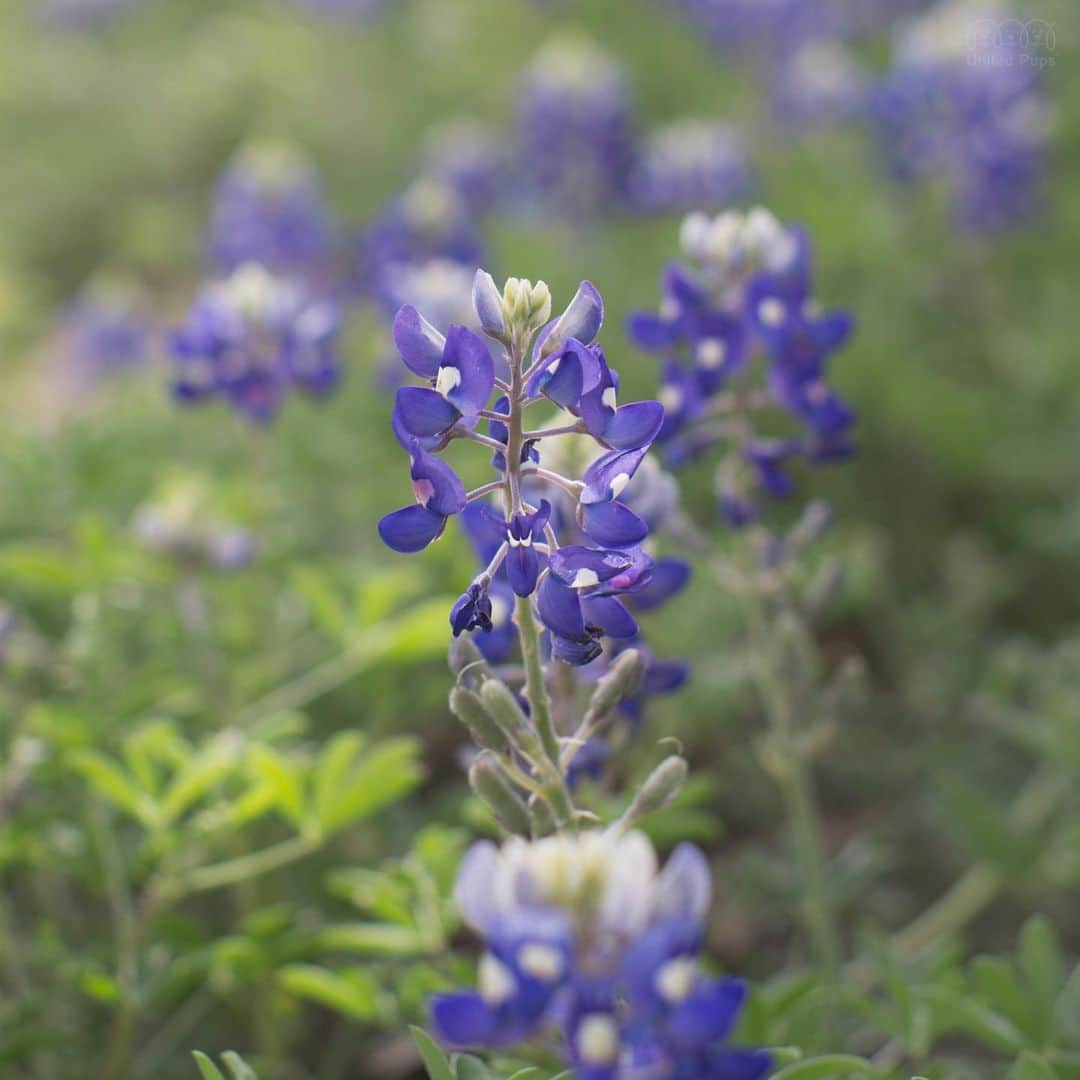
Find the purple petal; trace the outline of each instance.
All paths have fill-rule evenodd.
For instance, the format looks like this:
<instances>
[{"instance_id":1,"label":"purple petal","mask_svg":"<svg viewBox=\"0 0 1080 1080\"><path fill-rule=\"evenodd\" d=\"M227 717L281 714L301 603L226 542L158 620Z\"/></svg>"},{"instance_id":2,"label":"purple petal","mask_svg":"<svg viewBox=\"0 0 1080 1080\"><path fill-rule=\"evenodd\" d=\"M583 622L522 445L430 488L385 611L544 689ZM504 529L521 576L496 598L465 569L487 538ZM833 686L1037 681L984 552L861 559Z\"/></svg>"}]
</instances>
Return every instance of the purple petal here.
<instances>
[{"instance_id":1,"label":"purple petal","mask_svg":"<svg viewBox=\"0 0 1080 1080\"><path fill-rule=\"evenodd\" d=\"M707 861L699 848L689 843L681 843L675 848L657 879L654 903L654 911L657 917L688 917L698 921L703 920L708 911L712 893L711 875Z\"/></svg>"},{"instance_id":2,"label":"purple petal","mask_svg":"<svg viewBox=\"0 0 1080 1080\"><path fill-rule=\"evenodd\" d=\"M661 316L640 312L630 316L627 323L627 331L632 341L640 348L651 351L665 348L673 344L678 336L678 325L675 321L665 319Z\"/></svg>"},{"instance_id":3,"label":"purple petal","mask_svg":"<svg viewBox=\"0 0 1080 1080\"><path fill-rule=\"evenodd\" d=\"M580 598L575 590L568 587L553 575L549 574L540 585L537 594L537 605L540 619L552 633L568 639L582 639L587 636Z\"/></svg>"},{"instance_id":4,"label":"purple petal","mask_svg":"<svg viewBox=\"0 0 1080 1080\"><path fill-rule=\"evenodd\" d=\"M774 1068L773 1056L768 1052L761 1050L730 1048L722 1048L712 1052L709 1056L709 1076L717 1080L760 1080Z\"/></svg>"},{"instance_id":5,"label":"purple petal","mask_svg":"<svg viewBox=\"0 0 1080 1080\"><path fill-rule=\"evenodd\" d=\"M700 1045L723 1039L730 1033L747 996L746 984L737 979L721 979L706 984L670 1013L668 1020L668 1029L674 1039L693 1045Z\"/></svg>"},{"instance_id":6,"label":"purple petal","mask_svg":"<svg viewBox=\"0 0 1080 1080\"><path fill-rule=\"evenodd\" d=\"M497 287L490 273L482 269L478 269L474 278L472 293L473 305L481 324L485 331L495 336L501 336L506 330L505 319L502 308L502 300Z\"/></svg>"},{"instance_id":7,"label":"purple petal","mask_svg":"<svg viewBox=\"0 0 1080 1080\"><path fill-rule=\"evenodd\" d=\"M625 552L590 548L580 545L568 545L553 553L549 560L552 573L565 584L575 589L588 588L609 580L630 567L632 560Z\"/></svg>"},{"instance_id":8,"label":"purple petal","mask_svg":"<svg viewBox=\"0 0 1080 1080\"><path fill-rule=\"evenodd\" d=\"M622 406L614 414L603 433L601 441L613 448L623 450L636 449L648 447L655 439L664 423L665 413L659 402L653 401L643 401Z\"/></svg>"},{"instance_id":9,"label":"purple petal","mask_svg":"<svg viewBox=\"0 0 1080 1080\"><path fill-rule=\"evenodd\" d=\"M603 302L598 290L589 282L583 280L569 305L557 321L544 347L545 352L553 351L572 338L586 345L594 340L603 322Z\"/></svg>"},{"instance_id":10,"label":"purple petal","mask_svg":"<svg viewBox=\"0 0 1080 1080\"><path fill-rule=\"evenodd\" d=\"M412 456L411 474L415 496L420 505L433 511L444 517L462 512L467 504L466 491L460 479L451 467L432 454L417 449Z\"/></svg>"},{"instance_id":11,"label":"purple petal","mask_svg":"<svg viewBox=\"0 0 1080 1080\"><path fill-rule=\"evenodd\" d=\"M637 449L613 451L600 457L589 466L583 477L585 487L580 497L581 504L603 503L618 498L635 473L646 453L646 447Z\"/></svg>"},{"instance_id":12,"label":"purple petal","mask_svg":"<svg viewBox=\"0 0 1080 1080\"><path fill-rule=\"evenodd\" d=\"M446 517L421 505L412 505L393 512L382 518L378 526L379 536L388 547L401 553L414 553L424 549L441 534L445 526Z\"/></svg>"},{"instance_id":13,"label":"purple petal","mask_svg":"<svg viewBox=\"0 0 1080 1080\"><path fill-rule=\"evenodd\" d=\"M654 661L649 664L642 682L641 691L645 694L664 694L673 692L683 686L687 682L690 672L689 665L684 662L675 660Z\"/></svg>"},{"instance_id":14,"label":"purple petal","mask_svg":"<svg viewBox=\"0 0 1080 1080\"><path fill-rule=\"evenodd\" d=\"M608 596L587 596L582 598L582 607L587 625L600 627L606 636L619 640L623 640L635 637L638 632L638 624L618 599Z\"/></svg>"},{"instance_id":15,"label":"purple petal","mask_svg":"<svg viewBox=\"0 0 1080 1080\"><path fill-rule=\"evenodd\" d=\"M460 418L461 414L458 409L439 393L428 387L400 387L396 393L394 410L404 431L418 438L429 438L442 434Z\"/></svg>"},{"instance_id":16,"label":"purple petal","mask_svg":"<svg viewBox=\"0 0 1080 1080\"><path fill-rule=\"evenodd\" d=\"M666 600L686 586L691 575L691 565L680 558L659 559L654 563L648 583L633 595L632 602L635 609L641 611L651 611L663 604Z\"/></svg>"},{"instance_id":17,"label":"purple petal","mask_svg":"<svg viewBox=\"0 0 1080 1080\"><path fill-rule=\"evenodd\" d=\"M405 364L413 373L426 378L435 378L443 354L446 339L410 305L405 305L398 312L394 320L392 331L395 344Z\"/></svg>"},{"instance_id":18,"label":"purple petal","mask_svg":"<svg viewBox=\"0 0 1080 1080\"><path fill-rule=\"evenodd\" d=\"M523 597L529 596L534 592L541 567L540 554L530 545L519 544L515 546L512 542L504 563L511 587L516 595Z\"/></svg>"},{"instance_id":19,"label":"purple petal","mask_svg":"<svg viewBox=\"0 0 1080 1080\"><path fill-rule=\"evenodd\" d=\"M462 512L462 523L480 562L486 564L490 562L498 549L506 538L507 526L502 514L489 504L480 502L475 502L468 505Z\"/></svg>"},{"instance_id":20,"label":"purple petal","mask_svg":"<svg viewBox=\"0 0 1080 1080\"><path fill-rule=\"evenodd\" d=\"M472 992L458 992L436 995L431 1002L431 1023L438 1040L446 1046L458 1048L481 1048L491 1045L498 1037L498 1014L479 994Z\"/></svg>"},{"instance_id":21,"label":"purple petal","mask_svg":"<svg viewBox=\"0 0 1080 1080\"><path fill-rule=\"evenodd\" d=\"M627 547L642 542L648 534L648 524L621 502L613 502L582 505L579 509L579 522L582 529L594 542L606 547Z\"/></svg>"},{"instance_id":22,"label":"purple petal","mask_svg":"<svg viewBox=\"0 0 1080 1080\"><path fill-rule=\"evenodd\" d=\"M494 361L483 339L465 327L456 325L449 328L443 359L436 374L436 389L465 416L474 417L487 406L494 387Z\"/></svg>"}]
</instances>

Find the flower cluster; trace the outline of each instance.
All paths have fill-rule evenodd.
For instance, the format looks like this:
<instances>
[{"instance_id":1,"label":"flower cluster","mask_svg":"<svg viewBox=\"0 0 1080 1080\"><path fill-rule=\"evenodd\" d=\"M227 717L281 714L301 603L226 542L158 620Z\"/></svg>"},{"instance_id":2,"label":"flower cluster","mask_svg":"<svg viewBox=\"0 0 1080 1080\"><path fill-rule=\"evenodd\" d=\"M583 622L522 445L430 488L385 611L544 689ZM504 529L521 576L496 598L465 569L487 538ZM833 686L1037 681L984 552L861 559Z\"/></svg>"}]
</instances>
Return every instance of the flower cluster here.
<instances>
[{"instance_id":1,"label":"flower cluster","mask_svg":"<svg viewBox=\"0 0 1080 1080\"><path fill-rule=\"evenodd\" d=\"M289 147L270 143L248 146L238 151L217 184L212 206L207 248L210 261L219 272L227 274L250 262L274 271L310 277L324 274L330 259L333 237L330 219L316 171L309 162Z\"/></svg>"},{"instance_id":2,"label":"flower cluster","mask_svg":"<svg viewBox=\"0 0 1080 1080\"><path fill-rule=\"evenodd\" d=\"M690 263L670 265L662 280L663 299L659 314L638 313L630 319L630 335L640 347L657 353L662 363L661 401L666 414L658 437L670 466L681 466L720 442L730 449L718 468L718 493L723 514L736 527L754 521L758 512L752 488L780 498L794 490L788 467L798 458L817 465L849 457L854 413L826 380L831 355L849 339L852 318L844 311L822 311L813 297L810 240L803 229L783 225L761 207L744 214L730 210L713 219L701 214L690 215L682 224L681 243ZM798 425L799 434L759 436L753 417L766 410L780 413ZM763 378L754 359L763 356Z\"/></svg>"},{"instance_id":3,"label":"flower cluster","mask_svg":"<svg viewBox=\"0 0 1080 1080\"><path fill-rule=\"evenodd\" d=\"M383 14L387 6L386 0L291 0L294 6L320 16L335 19L365 22Z\"/></svg>"},{"instance_id":4,"label":"flower cluster","mask_svg":"<svg viewBox=\"0 0 1080 1080\"><path fill-rule=\"evenodd\" d=\"M455 897L468 924L485 939L486 949L479 966L478 990L438 995L432 1005L433 1028L444 1043L457 1048L505 1048L552 1029L561 1032L566 1058L579 1080L615 1080L637 1076L726 1080L753 1080L766 1074L772 1062L769 1053L726 1044L747 994L740 980L706 978L697 964L711 892L709 870L701 852L690 844L679 845L661 871L654 850L643 833L614 830L548 837L531 843L513 837L500 848L482 841L469 850L460 869Z\"/></svg>"},{"instance_id":5,"label":"flower cluster","mask_svg":"<svg viewBox=\"0 0 1080 1080\"><path fill-rule=\"evenodd\" d=\"M867 109L871 91L868 78L846 44L836 39L813 38L798 46L772 71L770 91L772 113L780 127L790 133L861 119Z\"/></svg>"},{"instance_id":6,"label":"flower cluster","mask_svg":"<svg viewBox=\"0 0 1080 1080\"><path fill-rule=\"evenodd\" d=\"M1010 35L1003 30L1019 21L1006 19L1001 8L964 0L951 0L904 27L896 42L893 69L875 91L871 111L882 152L893 174L901 181L938 180L944 185L958 222L977 231L997 228L1029 217L1040 208L1050 119L1039 78L1039 43Z\"/></svg>"},{"instance_id":7,"label":"flower cluster","mask_svg":"<svg viewBox=\"0 0 1080 1080\"><path fill-rule=\"evenodd\" d=\"M650 212L667 212L728 203L744 195L750 186L751 172L744 147L738 134L725 124L702 120L689 119L679 121L652 132L645 141L630 180L630 196L636 208Z\"/></svg>"},{"instance_id":8,"label":"flower cluster","mask_svg":"<svg viewBox=\"0 0 1080 1080\"><path fill-rule=\"evenodd\" d=\"M176 371L173 387L176 398L185 403L201 402L215 396L223 398L244 417L257 423L267 423L275 416L288 390L297 389L313 396L324 396L335 388L341 375L337 343L340 319L336 306L328 300L314 298L295 280L278 275L255 263L243 265L226 278L206 287L195 301L183 326L171 336L171 351Z\"/></svg>"},{"instance_id":9,"label":"flower cluster","mask_svg":"<svg viewBox=\"0 0 1080 1080\"><path fill-rule=\"evenodd\" d=\"M44 18L48 24L59 30L83 30L112 20L130 12L140 0L49 0L42 4Z\"/></svg>"},{"instance_id":10,"label":"flower cluster","mask_svg":"<svg viewBox=\"0 0 1080 1080\"><path fill-rule=\"evenodd\" d=\"M411 306L403 307L394 322L395 343L407 368L427 383L397 390L392 429L409 456L415 503L383 517L378 529L385 544L400 552L418 552L441 535L450 516L462 515L487 564L450 613L455 634L474 629L493 631L494 597L513 596L532 605L549 632L552 655L577 667L600 656L603 637L633 638L637 625L619 598L648 584L654 563L642 548L649 524L621 499L661 426L664 412L658 402L617 403L618 378L595 339L602 323L603 305L596 288L584 281L562 316L549 322L552 301L546 285L509 278L501 295L489 274L479 270L474 283L474 310L485 333L503 346L497 361L481 336L458 324L441 334ZM569 434L589 436L605 451L588 465L579 481L542 466L545 442ZM490 448L497 478L468 492L452 467L436 455L457 439ZM528 485L539 480L570 496L582 543L560 544L552 523L553 503L545 497L531 501ZM523 422L526 409L542 403L565 411L564 421L530 431ZM503 495L501 508L480 500L496 491Z\"/></svg>"},{"instance_id":11,"label":"flower cluster","mask_svg":"<svg viewBox=\"0 0 1080 1080\"><path fill-rule=\"evenodd\" d=\"M137 293L123 282L100 279L88 283L74 299L65 315L61 331L67 353L71 359L74 379L81 386L95 383L100 379L137 367L148 360L154 347L152 325L140 305Z\"/></svg>"},{"instance_id":12,"label":"flower cluster","mask_svg":"<svg viewBox=\"0 0 1080 1080\"><path fill-rule=\"evenodd\" d=\"M577 39L555 39L539 51L526 71L517 104L517 124L520 162L539 202L556 205L569 215L584 216L626 199L626 182L635 156L635 133L628 79L620 65L603 50Z\"/></svg>"}]
</instances>

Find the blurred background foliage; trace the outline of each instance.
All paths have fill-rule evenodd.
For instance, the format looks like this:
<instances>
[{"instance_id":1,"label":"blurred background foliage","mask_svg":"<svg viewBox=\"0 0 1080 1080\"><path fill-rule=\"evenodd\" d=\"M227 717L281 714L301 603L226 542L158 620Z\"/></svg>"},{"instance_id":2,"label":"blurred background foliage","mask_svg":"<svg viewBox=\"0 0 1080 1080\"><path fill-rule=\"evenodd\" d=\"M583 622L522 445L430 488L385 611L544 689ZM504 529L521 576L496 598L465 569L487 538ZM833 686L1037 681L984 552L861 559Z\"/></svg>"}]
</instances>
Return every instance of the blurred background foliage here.
<instances>
[{"instance_id":1,"label":"blurred background foliage","mask_svg":"<svg viewBox=\"0 0 1080 1080\"><path fill-rule=\"evenodd\" d=\"M757 171L754 199L807 226L816 240L822 300L852 308L859 328L834 377L860 414L857 461L812 481L837 512L828 546L847 566L846 590L816 628L825 664L864 657L869 696L835 731L817 762L849 947L884 992L851 1007L877 1035L928 1046L926 1009L944 1031L983 978L1009 1056L1076 1038L1077 978L1063 1001L1066 959L1029 959L1055 924L1063 958L1080 950L1077 680L1080 672L1080 368L1076 361L1075 273L1080 250L1080 57L1066 0L1026 5L1059 33L1048 83L1056 111L1048 211L1031 225L988 238L956 232L933 193L896 191L855 126L793 138L769 125L754 75L707 44L658 0L392 0L384 17L354 26L273 0L149 0L121 18L81 31L43 26L37 3L6 4L0 19L0 454L0 593L13 612L0 697L0 1059L5 1076L192 1076L189 1047L241 1049L266 1077L404 1076L419 1067L405 1025L422 1020L426 992L469 977L448 890L468 835L491 825L464 796L460 733L446 710L446 611L472 563L458 533L408 563L381 549L373 524L404 499L404 473L377 375L389 351L381 316L363 304L349 311L342 390L323 404L290 400L271 429L254 430L219 406L185 411L171 400L162 356L119 378L87 385L73 375L60 319L73 294L97 274L135 282L164 324L178 320L198 284L211 189L235 148L257 137L295 144L319 167L336 218L359 227L413 175L425 131L448 116L475 115L509 133L519 72L545 40L569 32L596 39L629 68L638 118L649 127L689 113L733 120L743 128ZM812 1016L799 1018L793 886L774 797L753 752L760 724L748 687L739 615L701 581L649 624L657 651L691 659L691 685L652 704L634 773L666 734L683 743L697 776L679 804L654 820L657 839L696 838L713 854L720 894L711 940L719 963L765 981L752 1039L815 1044ZM505 213L486 230L493 270L545 279L560 298L586 277L605 294L607 353L636 397L655 391L654 362L631 348L623 327L630 310L655 306L659 271L675 255L678 217L614 213L579 222ZM140 543L137 514L180 488L206 512L251 531L259 551L249 567L232 573ZM971 970L968 955L1016 950L1029 972L1061 967L1044 1015L1060 1015L1060 1033L1016 1015L1014 978L995 959ZM916 934L920 950L896 956L885 936L923 913L958 880L969 883L959 935ZM962 1040L926 1076L997 1076ZM707 484L691 474L685 494L699 522L712 516ZM1076 1052L1040 1073L1042 1057L1018 1078L1080 1075ZM1017 946L1019 926L1035 912L1043 921Z\"/></svg>"}]
</instances>

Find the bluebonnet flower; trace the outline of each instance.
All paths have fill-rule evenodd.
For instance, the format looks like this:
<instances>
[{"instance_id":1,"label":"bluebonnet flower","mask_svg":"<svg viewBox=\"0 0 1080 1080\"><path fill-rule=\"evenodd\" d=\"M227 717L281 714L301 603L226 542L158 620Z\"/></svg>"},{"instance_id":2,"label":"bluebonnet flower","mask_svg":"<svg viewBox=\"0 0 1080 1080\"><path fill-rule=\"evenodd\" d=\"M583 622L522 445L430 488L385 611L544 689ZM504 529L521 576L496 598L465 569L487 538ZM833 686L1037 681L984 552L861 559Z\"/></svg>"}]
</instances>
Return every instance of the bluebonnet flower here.
<instances>
[{"instance_id":1,"label":"bluebonnet flower","mask_svg":"<svg viewBox=\"0 0 1080 1080\"><path fill-rule=\"evenodd\" d=\"M320 398L335 389L341 375L338 351L339 312L330 301L309 298L306 289L294 280L280 277L255 264L245 265L223 280L207 286L192 305L184 325L172 335L171 351L175 366L174 395L183 403L197 403L219 395L248 420L265 424L275 416L287 392L293 388Z\"/></svg>"},{"instance_id":2,"label":"bluebonnet flower","mask_svg":"<svg viewBox=\"0 0 1080 1080\"><path fill-rule=\"evenodd\" d=\"M420 165L420 174L447 185L455 192L471 213L480 216L490 213L497 203L507 180L508 162L495 132L477 119L464 117L448 121L434 128L425 136Z\"/></svg>"},{"instance_id":3,"label":"bluebonnet flower","mask_svg":"<svg viewBox=\"0 0 1080 1080\"><path fill-rule=\"evenodd\" d=\"M207 247L208 256L218 271L227 274L251 262L277 272L325 278L330 262L333 236L330 218L317 174L312 164L288 146L261 143L238 150L218 182L213 199Z\"/></svg>"},{"instance_id":4,"label":"bluebonnet flower","mask_svg":"<svg viewBox=\"0 0 1080 1080\"><path fill-rule=\"evenodd\" d=\"M385 12L387 4L386 0L290 0L293 5L317 15L342 20L365 22L381 15Z\"/></svg>"},{"instance_id":5,"label":"bluebonnet flower","mask_svg":"<svg viewBox=\"0 0 1080 1080\"><path fill-rule=\"evenodd\" d=\"M83 30L112 20L128 13L136 7L140 0L50 0L42 5L45 20L53 27L60 30Z\"/></svg>"},{"instance_id":6,"label":"bluebonnet flower","mask_svg":"<svg viewBox=\"0 0 1080 1080\"><path fill-rule=\"evenodd\" d=\"M661 871L651 843L641 832L612 830L553 836L529 843L514 837L499 848L487 841L474 844L461 863L455 899L469 925L483 937L486 948L478 968L478 989L438 995L431 1006L435 1034L450 1048L502 1049L542 1035L558 1036L567 1064L584 1080L626 1080L643 1074L662 1080L755 1080L768 1072L772 1058L764 1051L731 1047L727 1042L746 997L746 986L736 978L708 979L699 968L704 922L712 896L709 871L702 853L689 843L678 846Z\"/></svg>"},{"instance_id":7,"label":"bluebonnet flower","mask_svg":"<svg viewBox=\"0 0 1080 1080\"><path fill-rule=\"evenodd\" d=\"M643 146L630 179L630 197L636 207L649 212L686 211L694 208L728 203L745 195L751 181L751 170L741 138L732 128L725 124L699 119L684 119L650 133Z\"/></svg>"},{"instance_id":8,"label":"bluebonnet flower","mask_svg":"<svg viewBox=\"0 0 1080 1080\"><path fill-rule=\"evenodd\" d=\"M444 179L424 175L418 178L388 204L361 233L355 244L355 273L358 287L385 303L388 278L400 264L415 264L438 258L476 268L483 257L483 241L476 216L459 191Z\"/></svg>"},{"instance_id":9,"label":"bluebonnet flower","mask_svg":"<svg viewBox=\"0 0 1080 1080\"><path fill-rule=\"evenodd\" d=\"M645 583L652 561L639 549L649 525L620 499L660 427L663 411L657 402L618 403L616 377L595 339L603 319L603 303L594 286L584 281L563 315L550 320L551 298L546 285L509 278L501 295L488 273L479 270L474 283L474 312L486 335L502 345L497 361L483 338L466 327L452 324L444 335L411 306L402 307L394 322L394 339L406 368L426 384L397 390L392 427L411 461L415 503L382 518L378 532L388 546L403 553L419 550L442 534L447 518L460 514L484 567L450 616L455 634L474 629L496 633L495 596L532 603L549 634L551 655L575 666L597 658L604 637L627 638L637 634L636 623L618 597ZM496 479L467 493L453 469L435 456L455 440L475 442L491 450ZM589 436L606 451L586 468L580 481L541 465L548 444L565 435ZM561 543L551 520L553 498L568 499L578 534L571 543ZM524 411L545 401L564 411L565 421L531 431L524 427ZM503 496L500 508L483 499L497 491ZM551 494L533 495L534 486ZM487 435L476 430L486 420Z\"/></svg>"},{"instance_id":10,"label":"bluebonnet flower","mask_svg":"<svg viewBox=\"0 0 1080 1080\"><path fill-rule=\"evenodd\" d=\"M628 80L623 70L609 54L589 43L572 39L550 41L534 58L524 76L517 105L519 167L538 200L575 216L586 216L624 201L635 150L635 132Z\"/></svg>"},{"instance_id":11,"label":"bluebonnet flower","mask_svg":"<svg viewBox=\"0 0 1080 1080\"><path fill-rule=\"evenodd\" d=\"M197 476L179 475L171 478L153 500L139 507L134 517L133 528L137 539L148 550L169 556L178 563L190 566L209 566L226 572L245 568L258 553L258 544L251 531L228 519L216 502L209 485Z\"/></svg>"},{"instance_id":12,"label":"bluebonnet flower","mask_svg":"<svg viewBox=\"0 0 1080 1080\"><path fill-rule=\"evenodd\" d=\"M663 274L663 301L658 314L640 313L630 319L630 334L640 347L657 353L661 361L661 399L666 416L658 438L672 467L682 466L722 442L731 450L718 467L717 492L722 514L733 527L745 526L758 518L754 490L782 499L795 488L788 468L798 458L817 465L839 460L851 454L854 413L827 381L830 358L849 338L853 321L845 311L822 311L813 298L810 241L803 229L782 226L770 212L758 208L746 214L730 211L713 218L694 213L683 222L680 241L691 264L674 264ZM757 434L752 417L764 410L778 411L794 423L798 433L787 438ZM762 356L764 373L753 360Z\"/></svg>"},{"instance_id":13,"label":"bluebonnet flower","mask_svg":"<svg viewBox=\"0 0 1080 1080\"><path fill-rule=\"evenodd\" d=\"M780 126L790 132L799 132L861 119L869 105L871 93L869 80L849 48L837 40L814 38L800 45L773 70L771 77L771 104L773 114Z\"/></svg>"},{"instance_id":14,"label":"bluebonnet flower","mask_svg":"<svg viewBox=\"0 0 1080 1080\"><path fill-rule=\"evenodd\" d=\"M1011 25L1024 29L1001 5L952 0L905 26L897 36L892 70L875 90L871 109L881 150L892 174L905 183L927 179L943 184L957 220L966 228L988 230L1025 220L1042 205L1046 150L1051 123L1048 106L1040 84L1037 44L1029 44L1029 34L1011 35L1006 30Z\"/></svg>"},{"instance_id":15,"label":"bluebonnet flower","mask_svg":"<svg viewBox=\"0 0 1080 1080\"><path fill-rule=\"evenodd\" d=\"M64 317L61 331L66 353L70 356L76 380L83 385L132 369L146 362L154 349L153 332L149 319L140 306L137 293L122 283L109 280L96 280L84 287L74 299Z\"/></svg>"}]
</instances>

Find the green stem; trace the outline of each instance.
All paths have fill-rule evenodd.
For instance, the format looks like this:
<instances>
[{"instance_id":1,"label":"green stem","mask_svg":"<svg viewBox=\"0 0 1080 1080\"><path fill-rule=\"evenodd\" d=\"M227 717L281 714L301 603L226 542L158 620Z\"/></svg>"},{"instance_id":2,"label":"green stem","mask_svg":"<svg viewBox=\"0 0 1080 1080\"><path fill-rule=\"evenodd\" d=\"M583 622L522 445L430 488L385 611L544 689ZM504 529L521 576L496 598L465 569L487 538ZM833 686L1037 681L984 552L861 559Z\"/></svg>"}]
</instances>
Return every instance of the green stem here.
<instances>
[{"instance_id":1,"label":"green stem","mask_svg":"<svg viewBox=\"0 0 1080 1080\"><path fill-rule=\"evenodd\" d=\"M785 671L778 670L775 643L760 597L751 591L747 595L748 624L755 652L762 662L758 678L758 686L773 738L772 745L777 757L774 773L785 807L802 893L803 920L817 965L825 985L834 985L837 980L840 950L832 896L828 880L819 809L810 768L797 736L795 709Z\"/></svg>"}]
</instances>

